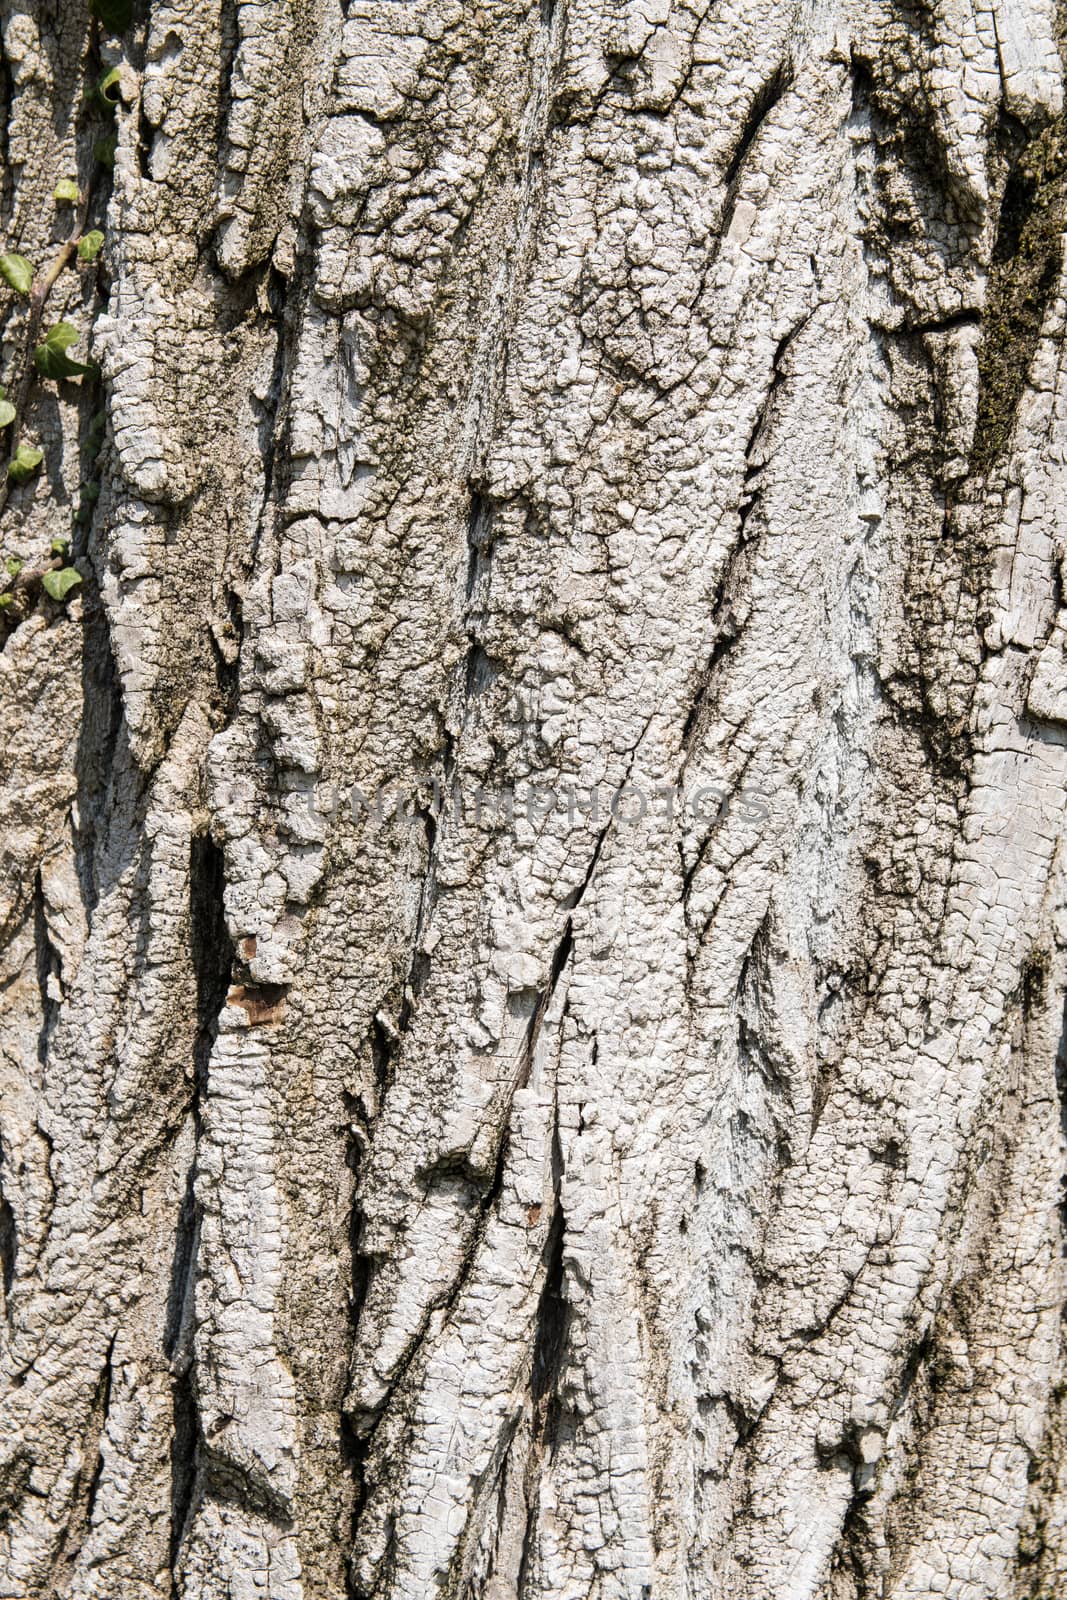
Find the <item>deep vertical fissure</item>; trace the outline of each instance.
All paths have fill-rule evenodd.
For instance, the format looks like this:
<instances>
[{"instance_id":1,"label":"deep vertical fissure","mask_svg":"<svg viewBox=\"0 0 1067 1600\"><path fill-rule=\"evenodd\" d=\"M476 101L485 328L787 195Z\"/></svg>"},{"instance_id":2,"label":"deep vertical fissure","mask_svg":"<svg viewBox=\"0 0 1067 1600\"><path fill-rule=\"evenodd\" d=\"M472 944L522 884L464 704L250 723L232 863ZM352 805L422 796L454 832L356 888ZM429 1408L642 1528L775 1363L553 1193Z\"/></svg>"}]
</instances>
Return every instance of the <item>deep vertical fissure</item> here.
<instances>
[{"instance_id":1,"label":"deep vertical fissure","mask_svg":"<svg viewBox=\"0 0 1067 1600\"><path fill-rule=\"evenodd\" d=\"M189 1169L177 1223L164 1334L164 1351L170 1364L172 1378L171 1503L170 1562L172 1573L195 1500L198 1480L201 1475L202 1435L197 1397L193 1344L195 1329L194 1293L201 1218L195 1192L196 1155ZM221 850L206 832L193 837L190 848L190 948L195 977L197 1024L193 1049L193 1090L189 1108L197 1144L200 1137L202 1100L206 1091L210 1056L232 972L234 953L224 915L224 864Z\"/></svg>"}]
</instances>

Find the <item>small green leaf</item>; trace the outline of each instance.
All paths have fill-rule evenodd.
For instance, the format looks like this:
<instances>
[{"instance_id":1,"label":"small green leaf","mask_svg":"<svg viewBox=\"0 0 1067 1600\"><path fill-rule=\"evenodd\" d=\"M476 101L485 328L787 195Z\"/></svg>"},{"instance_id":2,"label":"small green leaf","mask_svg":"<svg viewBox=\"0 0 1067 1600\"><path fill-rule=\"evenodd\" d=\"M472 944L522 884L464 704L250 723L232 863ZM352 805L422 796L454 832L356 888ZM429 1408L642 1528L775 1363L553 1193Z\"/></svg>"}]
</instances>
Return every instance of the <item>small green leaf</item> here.
<instances>
[{"instance_id":1,"label":"small green leaf","mask_svg":"<svg viewBox=\"0 0 1067 1600\"><path fill-rule=\"evenodd\" d=\"M22 569L24 564L21 559L14 557L7 557L5 564L5 569L8 575L15 577Z\"/></svg>"},{"instance_id":2,"label":"small green leaf","mask_svg":"<svg viewBox=\"0 0 1067 1600\"><path fill-rule=\"evenodd\" d=\"M10 592L0 593L0 609L6 609L12 605L13 601L13 596Z\"/></svg>"},{"instance_id":3,"label":"small green leaf","mask_svg":"<svg viewBox=\"0 0 1067 1600\"><path fill-rule=\"evenodd\" d=\"M104 243L104 234L98 230L91 230L80 238L77 248L77 254L80 260L91 263L99 255Z\"/></svg>"},{"instance_id":4,"label":"small green leaf","mask_svg":"<svg viewBox=\"0 0 1067 1600\"><path fill-rule=\"evenodd\" d=\"M26 258L16 253L0 254L0 277L19 295L28 296L31 290L35 270L32 263Z\"/></svg>"},{"instance_id":5,"label":"small green leaf","mask_svg":"<svg viewBox=\"0 0 1067 1600\"><path fill-rule=\"evenodd\" d=\"M54 200L58 203L64 203L77 204L80 198L80 191L76 181L69 179L62 179L56 186L54 190Z\"/></svg>"},{"instance_id":6,"label":"small green leaf","mask_svg":"<svg viewBox=\"0 0 1067 1600\"><path fill-rule=\"evenodd\" d=\"M110 34L119 35L127 31L132 21L132 0L90 0L90 9L93 15L97 17Z\"/></svg>"},{"instance_id":7,"label":"small green leaf","mask_svg":"<svg viewBox=\"0 0 1067 1600\"><path fill-rule=\"evenodd\" d=\"M65 567L58 570L50 570L43 575L42 584L47 594L54 600L58 602L63 601L70 591L82 582L81 575L73 567Z\"/></svg>"},{"instance_id":8,"label":"small green leaf","mask_svg":"<svg viewBox=\"0 0 1067 1600\"><path fill-rule=\"evenodd\" d=\"M14 421L16 413L15 408L10 401L4 399L0 399L0 429L6 428Z\"/></svg>"},{"instance_id":9,"label":"small green leaf","mask_svg":"<svg viewBox=\"0 0 1067 1600\"><path fill-rule=\"evenodd\" d=\"M99 81L96 87L96 92L101 101L110 109L114 109L120 102L121 96L120 68L116 66L110 69Z\"/></svg>"},{"instance_id":10,"label":"small green leaf","mask_svg":"<svg viewBox=\"0 0 1067 1600\"><path fill-rule=\"evenodd\" d=\"M33 359L38 370L44 377L58 380L94 373L96 369L93 365L74 361L64 353L80 338L78 330L69 323L61 321L49 330L43 342L36 347Z\"/></svg>"},{"instance_id":11,"label":"small green leaf","mask_svg":"<svg viewBox=\"0 0 1067 1600\"><path fill-rule=\"evenodd\" d=\"M117 144L117 137L114 133L95 142L93 149L94 157L98 163L108 169L114 169Z\"/></svg>"},{"instance_id":12,"label":"small green leaf","mask_svg":"<svg viewBox=\"0 0 1067 1600\"><path fill-rule=\"evenodd\" d=\"M78 330L70 323L63 321L53 325L46 335L45 343L51 348L60 352L64 352L78 342L79 336Z\"/></svg>"},{"instance_id":13,"label":"small green leaf","mask_svg":"<svg viewBox=\"0 0 1067 1600\"><path fill-rule=\"evenodd\" d=\"M66 560L69 552L69 540L61 537L56 537L51 541L50 550L50 555Z\"/></svg>"},{"instance_id":14,"label":"small green leaf","mask_svg":"<svg viewBox=\"0 0 1067 1600\"><path fill-rule=\"evenodd\" d=\"M41 450L24 445L19 445L14 458L8 465L8 476L15 484L23 484L37 470L44 458Z\"/></svg>"}]
</instances>

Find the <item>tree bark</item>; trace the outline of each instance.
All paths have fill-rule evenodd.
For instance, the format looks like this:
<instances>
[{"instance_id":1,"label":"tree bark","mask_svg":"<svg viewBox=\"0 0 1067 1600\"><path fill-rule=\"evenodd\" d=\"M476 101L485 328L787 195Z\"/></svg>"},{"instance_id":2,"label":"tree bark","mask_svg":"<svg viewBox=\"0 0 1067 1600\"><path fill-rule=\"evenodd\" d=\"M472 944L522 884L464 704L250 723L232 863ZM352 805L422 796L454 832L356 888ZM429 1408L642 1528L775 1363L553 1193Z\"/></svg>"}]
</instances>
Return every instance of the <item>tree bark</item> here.
<instances>
[{"instance_id":1,"label":"tree bark","mask_svg":"<svg viewBox=\"0 0 1067 1600\"><path fill-rule=\"evenodd\" d=\"M46 459L3 509L3 549L38 574L60 536L84 582L62 603L24 579L3 619L2 878L0 1596L212 1600L1049 1600L1067 1593L1067 1366L1063 1341L1067 1088L1067 548L1066 7L1049 0L287 0L142 0L117 38L78 0L3 1L4 245L45 268L71 234L52 188L77 172L86 221L107 234L100 261L58 273L44 317L74 322L103 376L28 382L20 432ZM28 371L27 311L4 290L3 380L12 395ZM107 112L83 90L118 65L114 171L93 156Z\"/></svg>"}]
</instances>

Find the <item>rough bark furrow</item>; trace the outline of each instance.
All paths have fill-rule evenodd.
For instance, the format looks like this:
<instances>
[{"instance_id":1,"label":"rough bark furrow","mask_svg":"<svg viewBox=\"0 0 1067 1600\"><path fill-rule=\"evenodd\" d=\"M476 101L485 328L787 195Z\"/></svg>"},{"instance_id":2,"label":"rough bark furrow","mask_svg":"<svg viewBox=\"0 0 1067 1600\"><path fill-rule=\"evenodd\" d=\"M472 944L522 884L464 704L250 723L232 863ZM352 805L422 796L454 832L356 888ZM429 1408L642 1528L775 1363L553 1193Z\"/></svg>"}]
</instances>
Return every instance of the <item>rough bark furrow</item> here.
<instances>
[{"instance_id":1,"label":"rough bark furrow","mask_svg":"<svg viewBox=\"0 0 1067 1600\"><path fill-rule=\"evenodd\" d=\"M1065 603L1065 6L1049 0L836 0L823 6L679 0L293 0L137 0L127 32L111 38L83 0L0 5L1 245L47 267L70 233L53 186L76 173L106 243L98 265L59 272L45 314L76 323L102 377L40 382L25 364L35 313L1 289L0 377L46 460L26 483L5 482L3 553L25 563L0 614L0 986L1 1592L25 1597L316 1600L1049 1600L1067 1584L1065 1372L1067 607ZM92 155L102 108L82 91L119 65L114 173ZM38 572L61 535L83 582L64 603L47 598Z\"/></svg>"}]
</instances>

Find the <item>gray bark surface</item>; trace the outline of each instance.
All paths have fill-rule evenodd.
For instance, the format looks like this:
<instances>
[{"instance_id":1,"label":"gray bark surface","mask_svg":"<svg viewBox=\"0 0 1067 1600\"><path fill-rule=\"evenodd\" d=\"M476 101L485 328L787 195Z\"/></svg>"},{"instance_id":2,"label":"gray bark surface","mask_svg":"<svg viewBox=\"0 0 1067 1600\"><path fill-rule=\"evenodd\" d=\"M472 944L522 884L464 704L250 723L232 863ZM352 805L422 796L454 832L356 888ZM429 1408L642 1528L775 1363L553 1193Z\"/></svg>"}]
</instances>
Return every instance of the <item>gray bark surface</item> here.
<instances>
[{"instance_id":1,"label":"gray bark surface","mask_svg":"<svg viewBox=\"0 0 1067 1600\"><path fill-rule=\"evenodd\" d=\"M290 0L139 0L129 32L110 39L80 0L2 1L3 246L45 263L68 235L53 185L96 171L87 218L107 234L99 264L59 275L46 312L77 324L102 378L30 384L21 429L46 462L3 506L1 551L38 567L66 536L84 583L62 604L26 587L0 619L0 995L0 1596L47 1600L1061 1600L1067 1592L1067 1365L1064 1345L1067 1092L1067 317L1063 7L1046 0ZM88 80L120 66L114 172L95 164ZM3 289L3 381L13 393L26 360L26 305Z\"/></svg>"}]
</instances>

